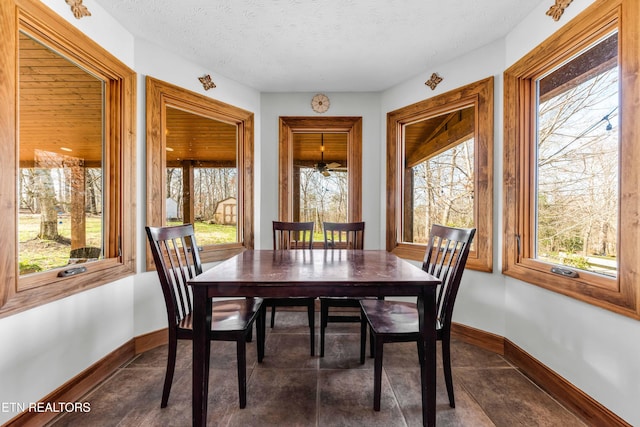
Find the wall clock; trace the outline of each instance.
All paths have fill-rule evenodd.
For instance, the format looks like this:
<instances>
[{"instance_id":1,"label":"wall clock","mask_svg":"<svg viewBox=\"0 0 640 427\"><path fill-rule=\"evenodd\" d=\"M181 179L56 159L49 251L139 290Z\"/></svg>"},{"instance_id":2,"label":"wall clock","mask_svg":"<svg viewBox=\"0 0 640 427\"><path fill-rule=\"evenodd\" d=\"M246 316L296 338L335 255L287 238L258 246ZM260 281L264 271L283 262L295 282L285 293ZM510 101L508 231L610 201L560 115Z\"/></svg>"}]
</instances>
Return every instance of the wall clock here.
<instances>
[{"instance_id":1,"label":"wall clock","mask_svg":"<svg viewBox=\"0 0 640 427\"><path fill-rule=\"evenodd\" d=\"M324 113L329 109L330 103L329 99L326 95L322 94L317 94L312 98L311 105L314 112L320 113Z\"/></svg>"}]
</instances>

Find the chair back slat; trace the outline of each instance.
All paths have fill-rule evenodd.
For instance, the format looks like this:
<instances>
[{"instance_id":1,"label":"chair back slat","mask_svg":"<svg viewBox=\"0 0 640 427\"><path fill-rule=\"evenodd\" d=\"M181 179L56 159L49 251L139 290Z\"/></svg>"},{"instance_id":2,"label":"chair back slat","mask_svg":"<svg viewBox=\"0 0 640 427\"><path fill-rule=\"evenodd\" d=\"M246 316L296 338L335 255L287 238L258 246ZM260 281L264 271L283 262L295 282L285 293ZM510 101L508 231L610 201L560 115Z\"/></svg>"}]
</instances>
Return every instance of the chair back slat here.
<instances>
[{"instance_id":1,"label":"chair back slat","mask_svg":"<svg viewBox=\"0 0 640 427\"><path fill-rule=\"evenodd\" d=\"M359 222L337 223L329 222L323 222L324 242L324 249L355 249L359 250L364 249L364 236L365 222Z\"/></svg>"},{"instance_id":2,"label":"chair back slat","mask_svg":"<svg viewBox=\"0 0 640 427\"><path fill-rule=\"evenodd\" d=\"M293 222L273 221L273 249L276 250L303 249L312 249L313 245L313 240L314 222Z\"/></svg>"},{"instance_id":3,"label":"chair back slat","mask_svg":"<svg viewBox=\"0 0 640 427\"><path fill-rule=\"evenodd\" d=\"M439 278L442 282L437 293L437 315L442 327L449 327L455 301L468 256L472 240L475 234L475 228L467 229L447 227L439 225L433 225L430 232L429 242L422 267L425 271Z\"/></svg>"},{"instance_id":4,"label":"chair back slat","mask_svg":"<svg viewBox=\"0 0 640 427\"><path fill-rule=\"evenodd\" d=\"M188 281L202 272L202 267L199 252L194 233L193 225L186 224L172 227L145 227L150 244L151 250L162 288L168 315L169 324L174 326L192 312L192 291L188 285Z\"/></svg>"}]
</instances>

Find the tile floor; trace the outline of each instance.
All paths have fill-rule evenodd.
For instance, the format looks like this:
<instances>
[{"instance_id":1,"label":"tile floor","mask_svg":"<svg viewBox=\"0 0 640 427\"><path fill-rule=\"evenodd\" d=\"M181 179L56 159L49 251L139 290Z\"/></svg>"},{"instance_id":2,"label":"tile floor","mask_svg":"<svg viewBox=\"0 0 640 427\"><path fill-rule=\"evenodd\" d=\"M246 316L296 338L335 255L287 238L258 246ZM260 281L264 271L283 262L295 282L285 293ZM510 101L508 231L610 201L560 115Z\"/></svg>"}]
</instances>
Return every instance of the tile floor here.
<instances>
[{"instance_id":1,"label":"tile floor","mask_svg":"<svg viewBox=\"0 0 640 427\"><path fill-rule=\"evenodd\" d=\"M333 323L329 325L324 359L309 356L308 330L305 312L278 311L274 330L267 327L266 354L263 363L257 364L255 341L247 346L247 407L239 410L235 364L235 343L214 342L212 349L208 418L208 426L417 426L422 424L417 354L414 343L397 343L385 345L381 411L373 412L373 359L367 359L365 366L359 364L359 325ZM460 341L452 343L452 359L456 409L449 408L439 356L438 359L437 426L584 426L582 422L529 380L500 356ZM161 410L160 402L166 359L166 347L160 347L139 355L88 394L83 400L91 403L91 412L65 414L50 425L57 426L191 426L191 343L179 343L177 367L168 407Z\"/></svg>"}]
</instances>

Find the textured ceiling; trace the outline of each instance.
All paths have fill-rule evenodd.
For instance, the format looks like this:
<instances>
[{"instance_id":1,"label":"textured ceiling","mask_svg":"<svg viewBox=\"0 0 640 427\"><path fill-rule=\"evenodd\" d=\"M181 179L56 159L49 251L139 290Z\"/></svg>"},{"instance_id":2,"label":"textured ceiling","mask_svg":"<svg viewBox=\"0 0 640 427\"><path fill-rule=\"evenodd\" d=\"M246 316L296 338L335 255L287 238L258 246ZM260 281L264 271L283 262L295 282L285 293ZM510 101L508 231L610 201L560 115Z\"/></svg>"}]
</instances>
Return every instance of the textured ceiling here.
<instances>
[{"instance_id":1,"label":"textured ceiling","mask_svg":"<svg viewBox=\"0 0 640 427\"><path fill-rule=\"evenodd\" d=\"M216 75L221 75L264 92L327 91L381 91L423 72L426 80L437 65L501 38L540 3L554 4L552 0L95 0L135 36L152 41L200 65L216 80Z\"/></svg>"}]
</instances>

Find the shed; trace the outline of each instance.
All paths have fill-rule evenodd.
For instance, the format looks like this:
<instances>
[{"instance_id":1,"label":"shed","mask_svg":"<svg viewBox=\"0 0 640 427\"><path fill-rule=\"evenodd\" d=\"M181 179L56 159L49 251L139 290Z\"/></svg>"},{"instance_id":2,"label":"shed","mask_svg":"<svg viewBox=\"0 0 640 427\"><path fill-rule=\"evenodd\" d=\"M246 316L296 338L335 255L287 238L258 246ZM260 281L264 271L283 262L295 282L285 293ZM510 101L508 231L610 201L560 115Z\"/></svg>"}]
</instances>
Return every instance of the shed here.
<instances>
[{"instance_id":1,"label":"shed","mask_svg":"<svg viewBox=\"0 0 640 427\"><path fill-rule=\"evenodd\" d=\"M166 218L169 219L173 219L178 218L178 204L175 200L171 198L167 198L165 204L166 202Z\"/></svg>"},{"instance_id":2,"label":"shed","mask_svg":"<svg viewBox=\"0 0 640 427\"><path fill-rule=\"evenodd\" d=\"M216 206L214 217L214 221L216 224L231 225L237 225L237 201L235 197L229 197L218 202Z\"/></svg>"}]
</instances>

